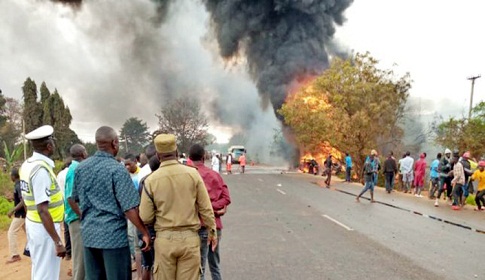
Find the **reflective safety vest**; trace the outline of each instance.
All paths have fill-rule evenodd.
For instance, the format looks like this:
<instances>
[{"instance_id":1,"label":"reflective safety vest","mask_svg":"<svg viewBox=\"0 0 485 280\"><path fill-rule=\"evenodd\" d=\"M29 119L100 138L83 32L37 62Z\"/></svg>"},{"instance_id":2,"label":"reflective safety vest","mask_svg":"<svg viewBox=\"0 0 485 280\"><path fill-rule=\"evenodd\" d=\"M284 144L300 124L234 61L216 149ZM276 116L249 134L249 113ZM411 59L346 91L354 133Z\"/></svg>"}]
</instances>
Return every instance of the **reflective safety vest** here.
<instances>
[{"instance_id":1,"label":"reflective safety vest","mask_svg":"<svg viewBox=\"0 0 485 280\"><path fill-rule=\"evenodd\" d=\"M50 198L48 206L48 210L54 222L62 222L64 217L64 205L63 196L57 183L55 175L51 167L44 160L34 160L30 161L28 160L22 164L20 171L20 186L24 202L27 209L26 218L33 222L42 223L42 221L38 212L36 204L35 205L34 191L32 187L32 177L42 168L46 169L50 176L52 183L49 190L45 190Z\"/></svg>"}]
</instances>

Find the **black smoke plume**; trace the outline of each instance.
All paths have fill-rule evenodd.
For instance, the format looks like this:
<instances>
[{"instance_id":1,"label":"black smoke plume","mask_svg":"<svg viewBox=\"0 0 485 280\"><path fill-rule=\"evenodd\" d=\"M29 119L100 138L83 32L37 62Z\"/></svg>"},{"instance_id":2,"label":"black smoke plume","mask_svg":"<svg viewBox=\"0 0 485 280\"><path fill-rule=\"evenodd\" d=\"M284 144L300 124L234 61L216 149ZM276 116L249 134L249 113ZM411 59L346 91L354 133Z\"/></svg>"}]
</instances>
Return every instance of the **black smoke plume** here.
<instances>
[{"instance_id":1,"label":"black smoke plume","mask_svg":"<svg viewBox=\"0 0 485 280\"><path fill-rule=\"evenodd\" d=\"M264 104L271 102L275 111L281 108L290 87L302 79L320 74L329 64L329 52L332 48L332 38L335 32L335 25L343 25L344 19L343 12L349 7L353 0L234 0L203 0L210 15L212 26L220 48L220 54L225 58L230 58L242 55L247 58L250 76L255 82Z\"/></svg>"}]
</instances>

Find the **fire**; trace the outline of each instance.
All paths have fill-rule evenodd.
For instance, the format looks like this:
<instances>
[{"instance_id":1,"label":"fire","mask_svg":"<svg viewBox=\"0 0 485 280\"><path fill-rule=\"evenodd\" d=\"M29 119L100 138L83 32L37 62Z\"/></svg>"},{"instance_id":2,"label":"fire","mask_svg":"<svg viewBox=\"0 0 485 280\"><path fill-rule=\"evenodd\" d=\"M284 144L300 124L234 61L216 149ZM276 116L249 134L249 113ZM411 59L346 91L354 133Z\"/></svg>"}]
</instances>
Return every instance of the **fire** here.
<instances>
[{"instance_id":1,"label":"fire","mask_svg":"<svg viewBox=\"0 0 485 280\"><path fill-rule=\"evenodd\" d=\"M300 160L300 171L304 173L310 173L312 174L322 172L325 161L329 154L332 154L333 163L341 165L342 158L342 154L338 149L333 148L330 144L326 143L321 145L316 153L304 152L302 149ZM318 166L316 171L312 166L315 161Z\"/></svg>"}]
</instances>

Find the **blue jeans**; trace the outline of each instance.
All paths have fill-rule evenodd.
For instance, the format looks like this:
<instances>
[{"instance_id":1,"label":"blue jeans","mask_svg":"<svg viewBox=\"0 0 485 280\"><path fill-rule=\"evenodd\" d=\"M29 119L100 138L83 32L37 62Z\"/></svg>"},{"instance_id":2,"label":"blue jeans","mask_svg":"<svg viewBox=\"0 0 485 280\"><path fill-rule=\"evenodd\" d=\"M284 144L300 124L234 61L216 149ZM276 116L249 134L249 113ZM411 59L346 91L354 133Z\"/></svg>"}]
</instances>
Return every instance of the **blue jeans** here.
<instances>
[{"instance_id":1,"label":"blue jeans","mask_svg":"<svg viewBox=\"0 0 485 280\"><path fill-rule=\"evenodd\" d=\"M208 260L212 280L221 280L220 263L220 258L219 251L221 235L221 230L217 230L218 240L218 244L214 251L210 248L211 244L207 244L208 236L208 230L205 228L201 228L199 231L199 236L201 241L200 243L201 265L202 270L201 273L201 280L205 280L205 270L206 260Z\"/></svg>"},{"instance_id":2,"label":"blue jeans","mask_svg":"<svg viewBox=\"0 0 485 280\"><path fill-rule=\"evenodd\" d=\"M366 191L370 190L372 194L374 190L374 182L372 178L371 181L369 181L365 182L365 186L364 188L359 195L359 197L363 195Z\"/></svg>"},{"instance_id":3,"label":"blue jeans","mask_svg":"<svg viewBox=\"0 0 485 280\"><path fill-rule=\"evenodd\" d=\"M349 167L346 167L346 181L349 182L351 181L351 169L353 168Z\"/></svg>"},{"instance_id":4,"label":"blue jeans","mask_svg":"<svg viewBox=\"0 0 485 280\"><path fill-rule=\"evenodd\" d=\"M468 183L465 183L462 187L462 192L465 198L467 198L469 195L469 188Z\"/></svg>"}]
</instances>

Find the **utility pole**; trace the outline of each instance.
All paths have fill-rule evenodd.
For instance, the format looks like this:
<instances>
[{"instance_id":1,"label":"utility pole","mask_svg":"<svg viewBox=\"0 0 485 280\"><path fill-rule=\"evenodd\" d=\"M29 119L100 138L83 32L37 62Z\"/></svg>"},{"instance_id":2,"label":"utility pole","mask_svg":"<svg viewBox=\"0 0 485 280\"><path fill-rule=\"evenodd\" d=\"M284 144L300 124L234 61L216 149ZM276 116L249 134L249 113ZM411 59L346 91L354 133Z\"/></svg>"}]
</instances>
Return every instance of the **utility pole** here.
<instances>
[{"instance_id":1,"label":"utility pole","mask_svg":"<svg viewBox=\"0 0 485 280\"><path fill-rule=\"evenodd\" d=\"M481 75L478 75L467 78L467 79L472 81L471 91L470 104L468 118L469 121L471 118L472 109L473 103L473 98L474 90L475 80L481 77Z\"/></svg>"},{"instance_id":2,"label":"utility pole","mask_svg":"<svg viewBox=\"0 0 485 280\"><path fill-rule=\"evenodd\" d=\"M27 148L25 134L25 122L26 121L22 120L22 125L23 135L22 139L23 137L23 146L24 162L27 158Z\"/></svg>"}]
</instances>

